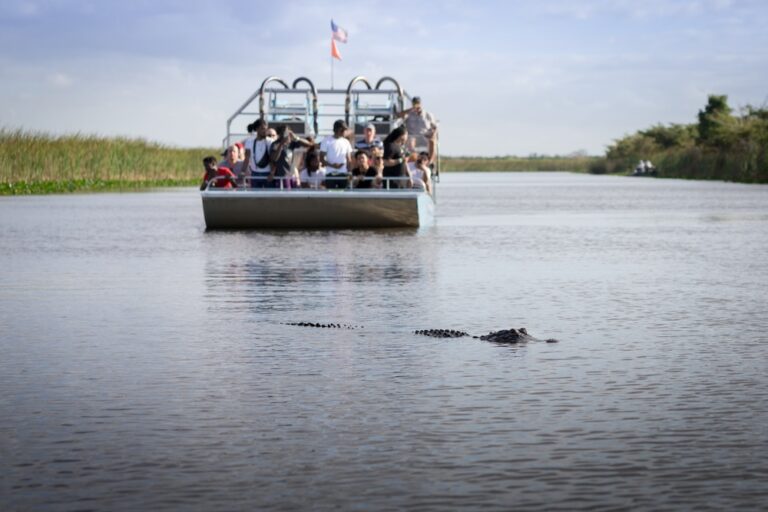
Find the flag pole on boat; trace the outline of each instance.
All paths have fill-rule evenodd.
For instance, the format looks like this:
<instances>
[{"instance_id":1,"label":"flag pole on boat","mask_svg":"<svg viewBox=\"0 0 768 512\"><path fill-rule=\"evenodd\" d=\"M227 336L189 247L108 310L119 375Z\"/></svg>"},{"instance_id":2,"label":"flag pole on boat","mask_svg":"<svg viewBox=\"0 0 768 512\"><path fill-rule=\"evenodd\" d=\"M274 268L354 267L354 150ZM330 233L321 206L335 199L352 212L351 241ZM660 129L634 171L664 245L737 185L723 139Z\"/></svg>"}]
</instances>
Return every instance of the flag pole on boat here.
<instances>
[{"instance_id":1,"label":"flag pole on boat","mask_svg":"<svg viewBox=\"0 0 768 512\"><path fill-rule=\"evenodd\" d=\"M336 44L336 40L346 44L348 36L347 31L334 23L333 19L331 19L332 38L331 39L331 89L334 89L334 59L342 60L340 53Z\"/></svg>"}]
</instances>

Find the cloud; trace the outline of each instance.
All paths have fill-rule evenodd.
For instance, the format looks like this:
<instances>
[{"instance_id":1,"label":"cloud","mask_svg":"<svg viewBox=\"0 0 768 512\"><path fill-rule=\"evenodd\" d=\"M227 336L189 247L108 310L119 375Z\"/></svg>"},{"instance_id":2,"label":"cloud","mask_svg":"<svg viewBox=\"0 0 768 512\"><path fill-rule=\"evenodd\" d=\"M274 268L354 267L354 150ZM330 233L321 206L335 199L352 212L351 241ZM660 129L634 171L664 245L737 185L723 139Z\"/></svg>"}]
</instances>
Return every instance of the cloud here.
<instances>
[{"instance_id":1,"label":"cloud","mask_svg":"<svg viewBox=\"0 0 768 512\"><path fill-rule=\"evenodd\" d=\"M52 85L59 88L67 88L71 86L75 81L68 75L64 73L57 72L48 76L48 82Z\"/></svg>"},{"instance_id":2,"label":"cloud","mask_svg":"<svg viewBox=\"0 0 768 512\"><path fill-rule=\"evenodd\" d=\"M27 18L38 16L41 12L38 2L22 0L18 1L12 1L4 2L4 4L0 5L0 17Z\"/></svg>"},{"instance_id":3,"label":"cloud","mask_svg":"<svg viewBox=\"0 0 768 512\"><path fill-rule=\"evenodd\" d=\"M0 118L4 123L36 129L136 136L180 146L211 146L222 140L226 119L255 91L266 76L277 75L289 81L301 75L311 78L319 89L330 87L330 16L350 32L350 42L342 47L344 61L335 63L335 86L344 88L353 76L364 75L374 82L384 75L395 77L409 93L423 96L427 108L441 120L441 148L448 154L565 153L581 147L596 153L616 137L658 122L691 122L709 93L730 94L732 105L763 102L768 58L767 5L751 1L703 0L640 3L618 0L489 2L424 4L397 0L385 5L366 1L313 2L298 0L287 6L257 0L224 0L220 2L156 0L80 2L68 0L0 3Z\"/></svg>"}]
</instances>

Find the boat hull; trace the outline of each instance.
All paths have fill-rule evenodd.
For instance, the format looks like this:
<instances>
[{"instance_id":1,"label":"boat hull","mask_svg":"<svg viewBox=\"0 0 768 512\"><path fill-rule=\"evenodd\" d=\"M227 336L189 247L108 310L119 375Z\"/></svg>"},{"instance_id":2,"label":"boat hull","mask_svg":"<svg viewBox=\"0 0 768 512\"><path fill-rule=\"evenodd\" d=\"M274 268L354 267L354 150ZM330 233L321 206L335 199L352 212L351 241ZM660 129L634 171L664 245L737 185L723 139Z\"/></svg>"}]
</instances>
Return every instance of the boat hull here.
<instances>
[{"instance_id":1,"label":"boat hull","mask_svg":"<svg viewBox=\"0 0 768 512\"><path fill-rule=\"evenodd\" d=\"M210 229L287 228L317 228L324 229L408 227L419 227L433 223L434 201L428 194L420 191L372 191L294 190L290 191L240 190L206 190L201 193L206 227Z\"/></svg>"}]
</instances>

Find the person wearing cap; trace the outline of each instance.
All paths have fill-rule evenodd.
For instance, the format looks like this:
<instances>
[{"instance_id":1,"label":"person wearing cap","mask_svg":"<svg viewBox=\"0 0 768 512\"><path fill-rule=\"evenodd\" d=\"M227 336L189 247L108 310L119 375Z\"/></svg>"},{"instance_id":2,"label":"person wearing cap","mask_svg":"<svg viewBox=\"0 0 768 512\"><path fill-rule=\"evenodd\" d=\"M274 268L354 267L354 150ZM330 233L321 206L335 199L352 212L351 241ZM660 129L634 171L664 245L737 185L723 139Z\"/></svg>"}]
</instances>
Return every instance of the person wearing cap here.
<instances>
[{"instance_id":1,"label":"person wearing cap","mask_svg":"<svg viewBox=\"0 0 768 512\"><path fill-rule=\"evenodd\" d=\"M218 165L220 167L226 167L236 176L238 183L242 183L243 181L245 169L245 162L239 159L241 143L237 143L229 146L221 155L225 157Z\"/></svg>"},{"instance_id":2,"label":"person wearing cap","mask_svg":"<svg viewBox=\"0 0 768 512\"><path fill-rule=\"evenodd\" d=\"M321 143L320 148L321 164L327 169L326 182L326 188L331 189L346 188L348 183L349 170L352 166L352 156L353 150L350 142L345 136L348 129L346 123L342 120L336 120L333 126L333 136L328 136Z\"/></svg>"},{"instance_id":3,"label":"person wearing cap","mask_svg":"<svg viewBox=\"0 0 768 512\"><path fill-rule=\"evenodd\" d=\"M420 96L414 96L412 99L412 107L396 114L398 118L404 118L404 124L411 137L409 141L409 146L411 150L415 150L416 146L422 147L427 146L431 164L434 161L437 132L437 123L431 113L427 112L422 108Z\"/></svg>"},{"instance_id":4,"label":"person wearing cap","mask_svg":"<svg viewBox=\"0 0 768 512\"><path fill-rule=\"evenodd\" d=\"M359 151L361 150L366 152L370 158L372 149L375 148L383 149L383 143L376 134L376 126L372 123L368 123L364 128L364 137L355 142L355 149Z\"/></svg>"}]
</instances>

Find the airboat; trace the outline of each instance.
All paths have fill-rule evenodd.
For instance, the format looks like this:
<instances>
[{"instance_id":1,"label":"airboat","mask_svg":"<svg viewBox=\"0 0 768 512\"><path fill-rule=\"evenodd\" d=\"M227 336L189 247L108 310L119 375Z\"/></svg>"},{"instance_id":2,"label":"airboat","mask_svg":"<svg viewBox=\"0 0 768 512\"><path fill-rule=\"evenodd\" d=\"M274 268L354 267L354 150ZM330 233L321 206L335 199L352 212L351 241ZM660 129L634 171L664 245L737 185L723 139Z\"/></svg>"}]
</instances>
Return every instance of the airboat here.
<instances>
[{"instance_id":1,"label":"airboat","mask_svg":"<svg viewBox=\"0 0 768 512\"><path fill-rule=\"evenodd\" d=\"M433 223L440 168L439 148L435 147L431 194L422 189L398 188L389 182L403 178L385 178L381 188L359 189L317 189L253 188L248 177L239 186L231 188L214 188L210 185L201 192L205 222L208 229L291 229L314 228L323 229L421 227ZM362 136L365 126L372 123L382 139L400 123L395 113L403 111L405 102L411 98L394 78L384 76L373 86L365 76L354 77L345 89L317 89L307 77L299 77L290 85L279 77L271 76L264 80L258 90L226 121L226 135L221 142L224 148L247 137L247 133L233 128L246 125L258 118L266 119L271 127L287 126L299 137L314 137L318 142L332 133L332 124L337 119L344 119L356 138ZM417 141L416 151L426 149L426 141Z\"/></svg>"}]
</instances>

